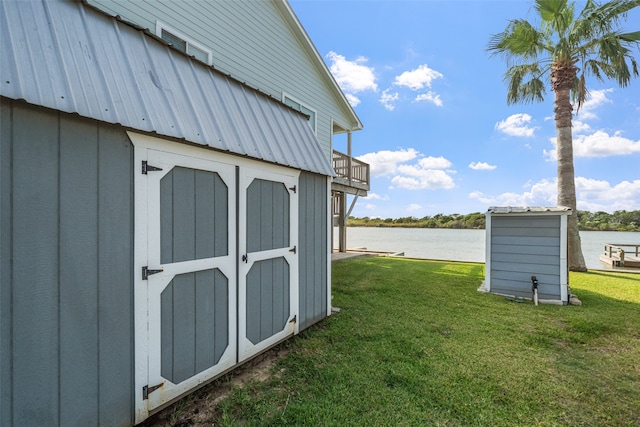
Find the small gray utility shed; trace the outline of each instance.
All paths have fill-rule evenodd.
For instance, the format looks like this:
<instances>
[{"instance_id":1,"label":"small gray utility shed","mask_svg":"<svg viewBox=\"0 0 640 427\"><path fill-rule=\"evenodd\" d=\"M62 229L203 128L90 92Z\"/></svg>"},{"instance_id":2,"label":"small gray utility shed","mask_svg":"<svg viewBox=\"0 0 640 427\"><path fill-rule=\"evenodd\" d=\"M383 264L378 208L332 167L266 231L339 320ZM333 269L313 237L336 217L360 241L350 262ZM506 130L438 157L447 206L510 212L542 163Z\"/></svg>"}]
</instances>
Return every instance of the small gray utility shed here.
<instances>
[{"instance_id":1,"label":"small gray utility shed","mask_svg":"<svg viewBox=\"0 0 640 427\"><path fill-rule=\"evenodd\" d=\"M568 287L567 244L567 218L572 209L564 207L490 207L486 215L486 266L485 281L478 290L497 294L522 298L533 298L533 276L537 282L538 300L543 303L567 304L569 296Z\"/></svg>"}]
</instances>

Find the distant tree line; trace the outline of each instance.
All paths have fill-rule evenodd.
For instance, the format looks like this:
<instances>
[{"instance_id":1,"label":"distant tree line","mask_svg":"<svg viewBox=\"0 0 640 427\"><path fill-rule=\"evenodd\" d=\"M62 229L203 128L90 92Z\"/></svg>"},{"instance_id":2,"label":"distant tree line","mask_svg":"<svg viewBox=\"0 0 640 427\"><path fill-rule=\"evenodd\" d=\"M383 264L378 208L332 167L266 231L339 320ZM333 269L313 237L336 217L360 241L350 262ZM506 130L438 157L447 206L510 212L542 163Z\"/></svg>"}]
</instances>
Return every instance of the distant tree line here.
<instances>
[{"instance_id":1,"label":"distant tree line","mask_svg":"<svg viewBox=\"0 0 640 427\"><path fill-rule=\"evenodd\" d=\"M412 216L399 218L371 218L367 217L359 218L350 216L347 225L354 227L394 227L417 228L438 228L461 229L485 229L485 213L476 212L464 215L458 214L439 214L417 218ZM601 211L593 213L586 211L578 211L578 225L580 230L589 231L640 231L640 210L634 211L621 210L611 214Z\"/></svg>"}]
</instances>

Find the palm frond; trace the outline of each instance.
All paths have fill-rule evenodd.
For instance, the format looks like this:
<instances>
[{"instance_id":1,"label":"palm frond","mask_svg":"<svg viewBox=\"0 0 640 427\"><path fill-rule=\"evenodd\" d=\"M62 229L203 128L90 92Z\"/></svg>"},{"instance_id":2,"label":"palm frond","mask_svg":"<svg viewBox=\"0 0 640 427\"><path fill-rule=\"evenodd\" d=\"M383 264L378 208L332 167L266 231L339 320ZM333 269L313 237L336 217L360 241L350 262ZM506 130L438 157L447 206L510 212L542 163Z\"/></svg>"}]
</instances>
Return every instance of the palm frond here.
<instances>
[{"instance_id":1,"label":"palm frond","mask_svg":"<svg viewBox=\"0 0 640 427\"><path fill-rule=\"evenodd\" d=\"M639 73L638 64L634 58L632 57L631 56L630 61L632 66L632 70L633 74L635 77L639 76Z\"/></svg>"},{"instance_id":2,"label":"palm frond","mask_svg":"<svg viewBox=\"0 0 640 427\"><path fill-rule=\"evenodd\" d=\"M588 91L586 84L585 74L583 72L580 77L575 79L574 82L573 88L571 92L573 104L577 104L576 110L576 114L580 109L585 102L589 92Z\"/></svg>"},{"instance_id":3,"label":"palm frond","mask_svg":"<svg viewBox=\"0 0 640 427\"><path fill-rule=\"evenodd\" d=\"M631 54L631 50L625 46L629 44L623 41L618 33L610 33L599 39L594 41L594 48L597 52L598 63L601 64L601 68L607 77L616 81L621 87L625 87L630 81L632 77L638 75L635 71L635 60ZM628 61L632 64L630 69Z\"/></svg>"},{"instance_id":4,"label":"palm frond","mask_svg":"<svg viewBox=\"0 0 640 427\"><path fill-rule=\"evenodd\" d=\"M537 10L542 19L546 21L551 21L567 6L568 0L536 0L534 8Z\"/></svg>"},{"instance_id":5,"label":"palm frond","mask_svg":"<svg viewBox=\"0 0 640 427\"><path fill-rule=\"evenodd\" d=\"M545 84L540 78L534 78L520 85L517 93L513 94L513 96L508 96L507 100L508 104L522 103L526 104L536 102L540 102L544 101L544 96L546 93Z\"/></svg>"},{"instance_id":6,"label":"palm frond","mask_svg":"<svg viewBox=\"0 0 640 427\"><path fill-rule=\"evenodd\" d=\"M575 33L585 35L584 39L593 37L598 34L604 34L610 31L620 23L621 19L626 18L627 12L636 7L640 6L640 0L612 0L601 5L589 2L582 11L578 18L574 27Z\"/></svg>"},{"instance_id":7,"label":"palm frond","mask_svg":"<svg viewBox=\"0 0 640 427\"><path fill-rule=\"evenodd\" d=\"M545 86L542 78L546 71L540 68L540 63L529 63L510 67L505 74L504 79L508 86L507 97L507 104L522 103L530 103L543 100L546 93Z\"/></svg>"},{"instance_id":8,"label":"palm frond","mask_svg":"<svg viewBox=\"0 0 640 427\"><path fill-rule=\"evenodd\" d=\"M504 31L491 37L487 50L493 55L503 55L508 67L504 80L508 88L507 100L509 104L520 102L526 103L542 100L545 93L544 81L551 84L551 89L570 88L572 97L580 109L587 96L587 77L592 76L599 80L609 79L614 80L622 87L627 86L633 76L638 76L638 63L633 56L640 44L640 31L621 33L619 24L633 8L640 7L640 0L610 0L602 5L596 0L588 0L578 15L574 14L575 5L574 0L535 0L535 9L541 19L536 27L525 20L511 20Z\"/></svg>"},{"instance_id":9,"label":"palm frond","mask_svg":"<svg viewBox=\"0 0 640 427\"><path fill-rule=\"evenodd\" d=\"M632 43L637 42L635 43L640 43L640 31L636 31L636 32L627 33L623 34L620 34L619 37L622 41Z\"/></svg>"},{"instance_id":10,"label":"palm frond","mask_svg":"<svg viewBox=\"0 0 640 427\"><path fill-rule=\"evenodd\" d=\"M535 29L530 23L525 20L512 20L503 32L491 36L487 50L494 55L501 54L509 58L514 57L520 57L524 59L532 58L536 58L544 48L544 35Z\"/></svg>"},{"instance_id":11,"label":"palm frond","mask_svg":"<svg viewBox=\"0 0 640 427\"><path fill-rule=\"evenodd\" d=\"M604 78L603 74L608 75L608 73L601 72L601 69L605 67L610 67L610 65L602 62L595 59L590 59L583 62L584 73L594 76L598 80L602 82Z\"/></svg>"},{"instance_id":12,"label":"palm frond","mask_svg":"<svg viewBox=\"0 0 640 427\"><path fill-rule=\"evenodd\" d=\"M542 19L542 25L549 28L562 36L566 33L574 19L574 3L569 4L567 0L536 0L534 7Z\"/></svg>"}]
</instances>

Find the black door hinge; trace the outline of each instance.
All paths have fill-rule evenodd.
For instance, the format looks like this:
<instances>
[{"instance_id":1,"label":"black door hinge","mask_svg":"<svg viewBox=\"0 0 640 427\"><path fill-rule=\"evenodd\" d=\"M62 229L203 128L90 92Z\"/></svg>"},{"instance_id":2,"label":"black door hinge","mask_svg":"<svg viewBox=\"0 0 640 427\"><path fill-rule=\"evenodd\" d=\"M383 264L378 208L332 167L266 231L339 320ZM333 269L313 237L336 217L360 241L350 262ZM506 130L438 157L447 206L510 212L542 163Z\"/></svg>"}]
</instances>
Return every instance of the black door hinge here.
<instances>
[{"instance_id":1,"label":"black door hinge","mask_svg":"<svg viewBox=\"0 0 640 427\"><path fill-rule=\"evenodd\" d=\"M148 172L157 171L162 171L162 168L157 167L150 165L149 165L147 161L143 160L142 163L142 174L147 174Z\"/></svg>"},{"instance_id":2,"label":"black door hinge","mask_svg":"<svg viewBox=\"0 0 640 427\"><path fill-rule=\"evenodd\" d=\"M297 252L297 246L295 246L288 251L291 252L294 254L298 253Z\"/></svg>"},{"instance_id":3,"label":"black door hinge","mask_svg":"<svg viewBox=\"0 0 640 427\"><path fill-rule=\"evenodd\" d=\"M293 315L295 316L288 322L291 323L296 323L297 321L297 315Z\"/></svg>"},{"instance_id":4,"label":"black door hinge","mask_svg":"<svg viewBox=\"0 0 640 427\"><path fill-rule=\"evenodd\" d=\"M289 187L289 190L293 191L295 193L297 192L297 188L295 184L293 187Z\"/></svg>"},{"instance_id":5,"label":"black door hinge","mask_svg":"<svg viewBox=\"0 0 640 427\"><path fill-rule=\"evenodd\" d=\"M164 385L164 382L154 386L149 387L148 385L144 386L142 390L143 396L143 400L147 400L149 395L150 394L156 390L160 388Z\"/></svg>"},{"instance_id":6,"label":"black door hinge","mask_svg":"<svg viewBox=\"0 0 640 427\"><path fill-rule=\"evenodd\" d=\"M149 269L147 268L149 267L145 266L143 267L142 268L142 280L147 280L149 276L155 274L163 272L163 269Z\"/></svg>"}]
</instances>

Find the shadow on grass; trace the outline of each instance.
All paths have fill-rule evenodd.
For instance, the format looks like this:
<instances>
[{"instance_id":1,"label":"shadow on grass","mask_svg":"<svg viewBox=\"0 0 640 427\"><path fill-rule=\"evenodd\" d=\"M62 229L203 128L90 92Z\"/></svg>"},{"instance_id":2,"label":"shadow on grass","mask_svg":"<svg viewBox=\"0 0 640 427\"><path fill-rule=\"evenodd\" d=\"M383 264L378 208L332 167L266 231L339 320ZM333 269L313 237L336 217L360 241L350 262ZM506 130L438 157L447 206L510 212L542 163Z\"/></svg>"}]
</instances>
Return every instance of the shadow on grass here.
<instances>
[{"instance_id":1,"label":"shadow on grass","mask_svg":"<svg viewBox=\"0 0 640 427\"><path fill-rule=\"evenodd\" d=\"M605 278L613 278L616 280L620 280L629 281L638 286L640 286L640 271L631 273L627 272L620 272L612 271L610 272L606 271L594 270L590 270L582 274L593 276L601 276ZM635 277L631 276L635 275Z\"/></svg>"}]
</instances>

